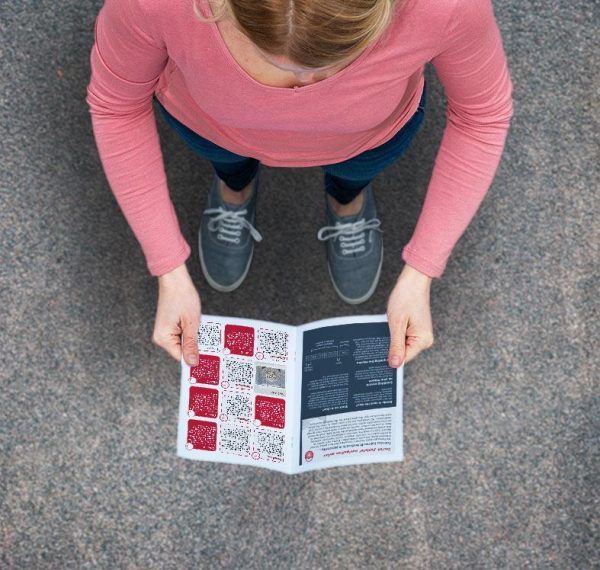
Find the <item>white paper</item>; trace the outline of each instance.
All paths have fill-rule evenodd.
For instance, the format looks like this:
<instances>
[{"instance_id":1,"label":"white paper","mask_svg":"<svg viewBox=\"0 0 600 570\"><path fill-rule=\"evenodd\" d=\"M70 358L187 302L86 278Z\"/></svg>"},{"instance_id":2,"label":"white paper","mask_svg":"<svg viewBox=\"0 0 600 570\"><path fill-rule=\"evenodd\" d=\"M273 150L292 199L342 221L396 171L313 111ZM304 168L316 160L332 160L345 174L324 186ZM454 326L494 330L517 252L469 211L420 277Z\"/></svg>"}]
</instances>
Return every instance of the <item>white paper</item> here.
<instances>
[{"instance_id":1,"label":"white paper","mask_svg":"<svg viewBox=\"0 0 600 570\"><path fill-rule=\"evenodd\" d=\"M182 359L177 454L183 458L257 466L291 474L310 470L352 464L403 460L402 404L403 368L390 368L387 364L389 333L386 315L367 315L325 319L296 327L273 322L203 314L198 332L199 366L191 368ZM306 332L307 347L302 344Z\"/></svg>"},{"instance_id":2,"label":"white paper","mask_svg":"<svg viewBox=\"0 0 600 570\"><path fill-rule=\"evenodd\" d=\"M251 465L286 472L291 470L290 440L293 421L289 394L293 391L294 377L295 327L264 321L206 315L202 315L197 339L200 356L199 366L191 368L181 359L181 388L178 433L178 455L184 458Z\"/></svg>"}]
</instances>

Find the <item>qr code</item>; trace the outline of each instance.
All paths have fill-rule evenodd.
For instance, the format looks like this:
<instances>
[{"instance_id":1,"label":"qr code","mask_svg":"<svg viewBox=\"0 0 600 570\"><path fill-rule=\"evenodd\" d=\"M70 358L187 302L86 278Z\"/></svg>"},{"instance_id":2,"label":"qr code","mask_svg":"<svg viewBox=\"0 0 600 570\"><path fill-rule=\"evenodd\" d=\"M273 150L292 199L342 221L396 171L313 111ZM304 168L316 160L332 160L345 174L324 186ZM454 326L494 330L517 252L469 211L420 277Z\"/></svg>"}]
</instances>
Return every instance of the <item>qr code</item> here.
<instances>
[{"instance_id":1,"label":"qr code","mask_svg":"<svg viewBox=\"0 0 600 570\"><path fill-rule=\"evenodd\" d=\"M198 342L199 350L206 351L217 352L221 352L222 325L219 323L211 322L203 323L201 319L201 322L198 333Z\"/></svg>"},{"instance_id":2,"label":"qr code","mask_svg":"<svg viewBox=\"0 0 600 570\"><path fill-rule=\"evenodd\" d=\"M225 326L224 349L225 353L252 357L254 353L255 332L253 327L233 324L226 324Z\"/></svg>"},{"instance_id":3,"label":"qr code","mask_svg":"<svg viewBox=\"0 0 600 570\"><path fill-rule=\"evenodd\" d=\"M289 334L285 331L279 331L261 328L258 330L257 351L263 354L263 359L279 361L284 361L288 360L288 350Z\"/></svg>"},{"instance_id":4,"label":"qr code","mask_svg":"<svg viewBox=\"0 0 600 570\"><path fill-rule=\"evenodd\" d=\"M250 455L250 446L251 430L242 426L227 426L221 425L220 430L220 436L219 447L220 451L242 455Z\"/></svg>"},{"instance_id":5,"label":"qr code","mask_svg":"<svg viewBox=\"0 0 600 570\"><path fill-rule=\"evenodd\" d=\"M263 430L256 431L256 447L262 458L263 457L267 457L281 461L284 461L284 450L285 434Z\"/></svg>"},{"instance_id":6,"label":"qr code","mask_svg":"<svg viewBox=\"0 0 600 570\"><path fill-rule=\"evenodd\" d=\"M252 417L252 398L250 394L244 393L229 393L223 392L223 412L228 420L239 419L250 420Z\"/></svg>"},{"instance_id":7,"label":"qr code","mask_svg":"<svg viewBox=\"0 0 600 570\"><path fill-rule=\"evenodd\" d=\"M188 420L188 431L186 449L192 449L210 451L216 451L217 429L217 424L213 422L198 420Z\"/></svg>"},{"instance_id":8,"label":"qr code","mask_svg":"<svg viewBox=\"0 0 600 570\"><path fill-rule=\"evenodd\" d=\"M242 360L244 361L229 359L225 359L225 379L231 384L236 384L251 387L253 379L254 365L252 361Z\"/></svg>"}]
</instances>

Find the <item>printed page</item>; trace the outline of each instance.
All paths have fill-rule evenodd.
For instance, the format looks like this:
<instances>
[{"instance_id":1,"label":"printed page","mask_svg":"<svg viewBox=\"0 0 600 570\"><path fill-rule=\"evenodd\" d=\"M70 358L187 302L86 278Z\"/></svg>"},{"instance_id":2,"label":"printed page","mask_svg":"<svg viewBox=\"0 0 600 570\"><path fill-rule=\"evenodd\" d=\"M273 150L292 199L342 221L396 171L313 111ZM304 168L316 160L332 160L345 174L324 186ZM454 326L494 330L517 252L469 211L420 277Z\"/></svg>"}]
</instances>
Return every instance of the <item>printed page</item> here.
<instances>
[{"instance_id":1,"label":"printed page","mask_svg":"<svg viewBox=\"0 0 600 570\"><path fill-rule=\"evenodd\" d=\"M361 463L399 461L403 459L402 397L403 391L403 367L396 369L388 365L390 334L386 314L325 319L297 327L297 346L296 375L301 380L297 383L295 400L299 402L299 415L294 442L294 472Z\"/></svg>"},{"instance_id":2,"label":"printed page","mask_svg":"<svg viewBox=\"0 0 600 570\"><path fill-rule=\"evenodd\" d=\"M272 322L202 314L198 333L199 362L197 366L189 367L182 358L177 452L179 456L191 459L251 465L291 473L291 437L293 422L293 406L290 399L293 394L296 327Z\"/></svg>"}]
</instances>

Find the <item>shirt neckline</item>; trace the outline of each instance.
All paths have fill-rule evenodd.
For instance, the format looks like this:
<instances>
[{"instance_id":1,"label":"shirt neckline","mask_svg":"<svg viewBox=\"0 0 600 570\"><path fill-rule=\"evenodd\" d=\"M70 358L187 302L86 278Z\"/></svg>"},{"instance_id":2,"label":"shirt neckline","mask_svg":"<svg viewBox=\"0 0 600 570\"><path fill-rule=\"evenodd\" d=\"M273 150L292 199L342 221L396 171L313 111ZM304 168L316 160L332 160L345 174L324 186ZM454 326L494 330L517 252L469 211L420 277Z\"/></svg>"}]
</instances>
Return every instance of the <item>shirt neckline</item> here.
<instances>
[{"instance_id":1,"label":"shirt neckline","mask_svg":"<svg viewBox=\"0 0 600 570\"><path fill-rule=\"evenodd\" d=\"M247 81L260 88L277 92L304 92L315 89L320 87L325 88L336 81L345 74L350 72L361 64L380 41L382 36L373 41L370 45L366 47L360 55L345 67L336 73L326 78L314 83L302 86L284 87L279 87L262 84L247 73L237 62L229 50L221 34L216 22L212 22L208 24L225 58L232 68ZM209 1L203 0L203 4L208 12L209 17L214 17Z\"/></svg>"}]
</instances>

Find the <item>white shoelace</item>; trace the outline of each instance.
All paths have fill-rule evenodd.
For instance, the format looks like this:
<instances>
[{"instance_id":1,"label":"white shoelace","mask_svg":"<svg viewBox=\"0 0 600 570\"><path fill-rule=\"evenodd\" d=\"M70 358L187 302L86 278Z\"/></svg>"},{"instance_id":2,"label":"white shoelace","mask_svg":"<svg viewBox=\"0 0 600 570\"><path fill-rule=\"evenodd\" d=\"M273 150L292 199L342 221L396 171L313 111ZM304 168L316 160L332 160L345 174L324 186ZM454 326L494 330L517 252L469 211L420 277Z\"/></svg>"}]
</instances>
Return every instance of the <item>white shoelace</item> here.
<instances>
[{"instance_id":1,"label":"white shoelace","mask_svg":"<svg viewBox=\"0 0 600 570\"><path fill-rule=\"evenodd\" d=\"M365 243L365 230L376 230L383 233L383 230L379 229L381 222L378 218L373 218L367 222L363 218L355 222L350 222L346 223L336 222L335 226L323 226L318 232L317 236L320 241L331 239L339 236L339 241L342 242L341 249L343 255L348 255L366 250ZM328 235L325 235L327 231L332 232Z\"/></svg>"},{"instance_id":2,"label":"white shoelace","mask_svg":"<svg viewBox=\"0 0 600 570\"><path fill-rule=\"evenodd\" d=\"M242 228L247 226L252 237L259 242L263 239L260 233L254 227L244 216L248 209L236 210L234 211L225 209L221 206L217 208L211 208L204 210L203 214L218 214L209 221L208 228L211 231L218 230L217 239L223 241L228 241L234 243L239 243Z\"/></svg>"}]
</instances>

